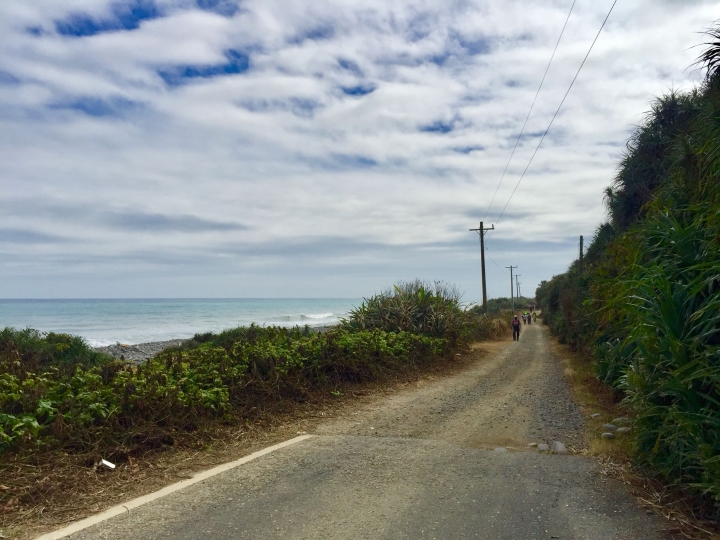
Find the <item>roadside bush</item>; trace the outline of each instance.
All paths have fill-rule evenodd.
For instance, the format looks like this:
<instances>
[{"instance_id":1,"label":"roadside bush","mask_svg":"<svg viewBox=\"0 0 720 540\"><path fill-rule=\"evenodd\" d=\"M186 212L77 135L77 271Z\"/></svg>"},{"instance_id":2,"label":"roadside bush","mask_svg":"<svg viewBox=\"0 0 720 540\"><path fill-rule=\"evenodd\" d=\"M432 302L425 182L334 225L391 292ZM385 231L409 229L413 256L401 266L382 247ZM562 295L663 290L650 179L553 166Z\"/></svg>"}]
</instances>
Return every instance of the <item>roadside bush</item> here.
<instances>
[{"instance_id":1,"label":"roadside bush","mask_svg":"<svg viewBox=\"0 0 720 540\"><path fill-rule=\"evenodd\" d=\"M102 450L106 456L158 444L171 438L174 430L192 431L205 420L252 416L264 407L286 400L305 400L313 390L346 382L370 381L416 368L423 364L439 360L447 349L447 340L405 332L386 332L379 330L350 331L341 329L318 333L254 326L196 340L192 347L167 351L141 365L110 361L86 367L78 363L72 371L48 363L42 371L25 371L18 365L16 349L10 348L0 353L0 453L42 447L60 447L67 451ZM40 345L41 350L54 345L54 341ZM13 331L6 329L4 336L12 336Z\"/></svg>"},{"instance_id":2,"label":"roadside bush","mask_svg":"<svg viewBox=\"0 0 720 540\"><path fill-rule=\"evenodd\" d=\"M470 339L470 323L467 312L461 307L460 299L461 295L455 287L441 282L429 283L416 280L411 282L401 282L392 289L364 300L360 306L352 310L348 318L341 324L346 328L354 331L379 329L388 332L410 332L430 337L440 337L446 340L450 348L466 345Z\"/></svg>"},{"instance_id":3,"label":"roadside bush","mask_svg":"<svg viewBox=\"0 0 720 540\"><path fill-rule=\"evenodd\" d=\"M497 311L492 314L482 314L482 306L474 306L468 311L468 315L470 330L470 335L473 341L484 341L498 339L510 335L511 331L511 325L513 317L513 313L509 310L503 311Z\"/></svg>"},{"instance_id":4,"label":"roadside bush","mask_svg":"<svg viewBox=\"0 0 720 540\"><path fill-rule=\"evenodd\" d=\"M31 371L37 371L52 367L58 368L63 371L74 370L76 366L88 367L102 364L111 360L110 356L99 353L88 346L83 339L78 336L60 333L49 333L45 334L33 329L16 330L7 327L0 331L0 355L5 358L12 358L11 368L20 372Z\"/></svg>"}]
</instances>

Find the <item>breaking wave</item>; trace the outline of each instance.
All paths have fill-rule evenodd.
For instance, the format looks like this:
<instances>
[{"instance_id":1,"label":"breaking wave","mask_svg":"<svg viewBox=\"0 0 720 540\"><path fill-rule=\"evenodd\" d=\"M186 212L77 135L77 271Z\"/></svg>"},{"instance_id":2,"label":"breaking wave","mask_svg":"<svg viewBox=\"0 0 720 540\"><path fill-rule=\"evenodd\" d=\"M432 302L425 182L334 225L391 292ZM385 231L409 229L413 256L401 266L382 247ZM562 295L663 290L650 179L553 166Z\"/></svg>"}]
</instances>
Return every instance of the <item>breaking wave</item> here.
<instances>
[{"instance_id":1,"label":"breaking wave","mask_svg":"<svg viewBox=\"0 0 720 540\"><path fill-rule=\"evenodd\" d=\"M272 317L267 321L270 323L278 323L292 325L298 324L302 325L307 324L311 326L314 325L323 325L337 323L339 320L337 316L333 313L306 314L288 315L283 315Z\"/></svg>"}]
</instances>

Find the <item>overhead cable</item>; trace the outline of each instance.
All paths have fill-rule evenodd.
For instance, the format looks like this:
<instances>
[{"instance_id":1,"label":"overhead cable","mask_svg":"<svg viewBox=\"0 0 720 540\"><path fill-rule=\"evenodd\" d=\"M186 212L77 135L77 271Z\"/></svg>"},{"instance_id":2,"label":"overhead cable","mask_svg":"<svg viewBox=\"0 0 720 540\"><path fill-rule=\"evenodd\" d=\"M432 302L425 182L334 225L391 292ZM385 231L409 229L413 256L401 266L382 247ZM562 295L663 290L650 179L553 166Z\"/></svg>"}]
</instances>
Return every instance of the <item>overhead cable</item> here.
<instances>
[{"instance_id":1,"label":"overhead cable","mask_svg":"<svg viewBox=\"0 0 720 540\"><path fill-rule=\"evenodd\" d=\"M517 189L528 170L533 160L552 125L582 69L613 10L618 0L615 0L612 5L581 64L561 102L554 114L549 124L518 181L506 204L495 223L499 222L513 197Z\"/></svg>"},{"instance_id":2,"label":"overhead cable","mask_svg":"<svg viewBox=\"0 0 720 540\"><path fill-rule=\"evenodd\" d=\"M490 241L498 251L502 254L506 261L506 262L510 262L509 258L505 253L494 241L492 237L488 235L488 238Z\"/></svg>"},{"instance_id":3,"label":"overhead cable","mask_svg":"<svg viewBox=\"0 0 720 540\"><path fill-rule=\"evenodd\" d=\"M505 270L498 265L490 255L486 253L486 255L493 263L497 267L502 271L504 272Z\"/></svg>"},{"instance_id":4,"label":"overhead cable","mask_svg":"<svg viewBox=\"0 0 720 540\"><path fill-rule=\"evenodd\" d=\"M571 7L564 24L550 59L547 65L543 76L525 120L516 141L510 156L491 200L486 211L484 218L486 218L491 208L500 187L503 181L515 152L517 148L537 99L542 87L561 40L574 7L576 0L573 0Z\"/></svg>"}]
</instances>

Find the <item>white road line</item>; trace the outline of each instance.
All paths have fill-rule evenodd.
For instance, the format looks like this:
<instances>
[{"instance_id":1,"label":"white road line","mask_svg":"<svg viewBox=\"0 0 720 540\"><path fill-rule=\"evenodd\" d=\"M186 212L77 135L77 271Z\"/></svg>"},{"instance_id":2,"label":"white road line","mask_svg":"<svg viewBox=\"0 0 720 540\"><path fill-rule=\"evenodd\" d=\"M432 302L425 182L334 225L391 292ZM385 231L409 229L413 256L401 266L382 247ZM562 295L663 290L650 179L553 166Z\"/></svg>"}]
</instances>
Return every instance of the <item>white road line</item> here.
<instances>
[{"instance_id":1,"label":"white road line","mask_svg":"<svg viewBox=\"0 0 720 540\"><path fill-rule=\"evenodd\" d=\"M119 515L127 513L131 510L219 474L232 469L275 451L313 437L312 435L302 435L255 452L238 460L226 463L205 471L201 472L190 478L165 487L160 490L134 499L123 504L111 507L103 512L76 522L59 530L39 536L34 540L57 540Z\"/></svg>"}]
</instances>

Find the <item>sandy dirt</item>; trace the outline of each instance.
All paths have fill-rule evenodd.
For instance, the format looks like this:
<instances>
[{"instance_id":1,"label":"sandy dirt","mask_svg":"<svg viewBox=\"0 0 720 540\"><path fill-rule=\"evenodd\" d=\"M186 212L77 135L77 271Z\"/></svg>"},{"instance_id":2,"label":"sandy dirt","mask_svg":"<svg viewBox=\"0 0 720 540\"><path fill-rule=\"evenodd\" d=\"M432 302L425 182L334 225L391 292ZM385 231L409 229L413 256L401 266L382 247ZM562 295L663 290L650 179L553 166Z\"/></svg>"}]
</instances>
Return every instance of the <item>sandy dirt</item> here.
<instances>
[{"instance_id":1,"label":"sandy dirt","mask_svg":"<svg viewBox=\"0 0 720 540\"><path fill-rule=\"evenodd\" d=\"M477 344L470 353L469 368L451 376L419 381L386 397L374 400L357 410L317 426L313 432L320 435L335 435L340 434L409 437L446 441L460 446L491 449L500 446L527 451L529 442L548 443L558 439L571 449L580 449L583 443L583 419L578 406L573 402L562 374L563 369L549 349L546 336L538 325L530 325L525 331L520 342L505 341Z\"/></svg>"}]
</instances>

